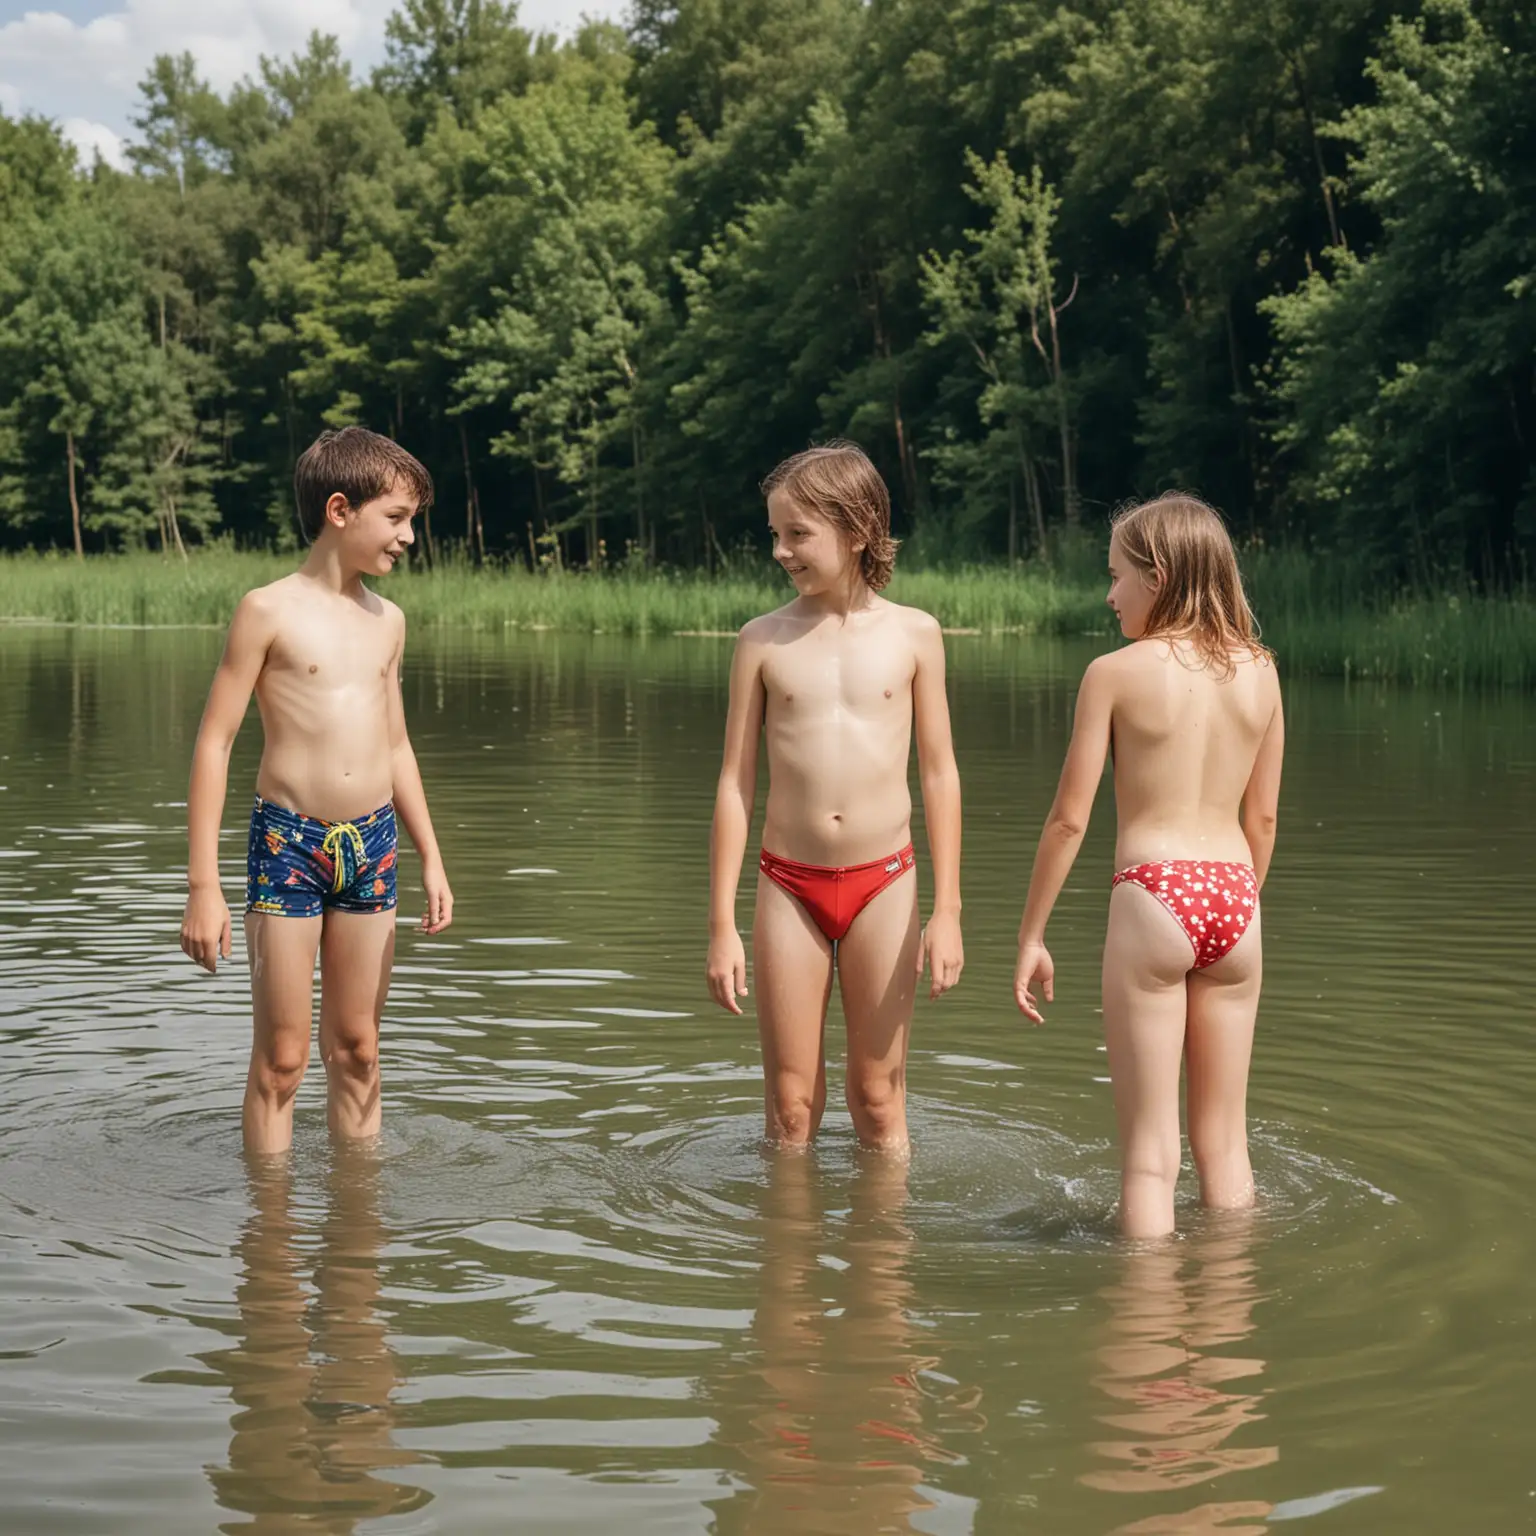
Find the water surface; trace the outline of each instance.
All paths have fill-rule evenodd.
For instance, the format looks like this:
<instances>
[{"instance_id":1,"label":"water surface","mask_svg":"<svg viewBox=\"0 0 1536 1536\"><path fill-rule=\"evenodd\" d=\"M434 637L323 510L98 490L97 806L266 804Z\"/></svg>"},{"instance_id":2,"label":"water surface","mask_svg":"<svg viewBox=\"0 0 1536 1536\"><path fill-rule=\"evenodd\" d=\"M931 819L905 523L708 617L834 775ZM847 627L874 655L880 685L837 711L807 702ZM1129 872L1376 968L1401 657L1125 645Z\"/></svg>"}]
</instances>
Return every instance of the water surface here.
<instances>
[{"instance_id":1,"label":"water surface","mask_svg":"<svg viewBox=\"0 0 1536 1536\"><path fill-rule=\"evenodd\" d=\"M319 1532L1120 1533L1281 1531L1432 1533L1536 1529L1531 1330L1536 1305L1530 980L1536 707L1527 699L1292 684L1279 853L1266 897L1267 978L1251 1100L1261 1207L1250 1221L1203 1217L1185 1187L1178 1243L1137 1252L1112 1236L1115 1164L1096 988L1113 830L1102 808L1052 927L1059 1000L1036 1033L1011 1008L1012 943L1035 834L1053 788L1084 653L1009 639L953 638L951 696L966 797L966 975L956 994L918 1007L912 1065L914 1162L908 1175L860 1157L838 1106L812 1158L763 1158L755 1028L712 1009L703 992L708 828L725 701L726 641L416 637L406 702L457 898L455 927L437 940L404 927L385 1031L386 1134L373 1155L329 1148L317 1071L302 1089L293 1157L268 1166L242 1159L237 1116L249 1036L243 952L210 979L179 955L185 772L218 634L0 627L0 1527L9 1532ZM254 711L236 753L223 856L232 900L243 883L243 818L259 745ZM403 912L419 911L417 868L402 858Z\"/></svg>"}]
</instances>

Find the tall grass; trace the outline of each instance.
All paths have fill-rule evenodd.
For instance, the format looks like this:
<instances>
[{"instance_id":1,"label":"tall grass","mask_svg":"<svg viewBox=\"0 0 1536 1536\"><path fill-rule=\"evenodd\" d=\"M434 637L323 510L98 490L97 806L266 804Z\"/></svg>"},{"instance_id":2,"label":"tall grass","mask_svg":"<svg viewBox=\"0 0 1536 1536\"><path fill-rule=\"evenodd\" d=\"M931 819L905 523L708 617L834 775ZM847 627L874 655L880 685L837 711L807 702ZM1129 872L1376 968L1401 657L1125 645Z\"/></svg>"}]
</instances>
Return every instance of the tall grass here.
<instances>
[{"instance_id":1,"label":"tall grass","mask_svg":"<svg viewBox=\"0 0 1536 1536\"><path fill-rule=\"evenodd\" d=\"M1253 605L1287 672L1454 686L1536 687L1536 608L1525 594L1492 597L1471 591L1407 592L1379 589L1362 563L1260 548L1247 551L1242 562ZM412 626L482 631L557 629L626 635L727 632L789 599L790 588L772 567L743 560L716 574L625 568L602 574L529 571L519 564L480 568L450 557L432 569L405 569L378 585L404 609ZM201 551L185 562L145 553L77 560L61 555L0 556L0 618L99 625L224 625L243 592L294 569L294 558L218 548ZM932 612L950 629L1052 636L1095 635L1110 643L1114 630L1103 600L1102 549L1083 547L1059 553L1054 565L900 570L889 595Z\"/></svg>"}]
</instances>

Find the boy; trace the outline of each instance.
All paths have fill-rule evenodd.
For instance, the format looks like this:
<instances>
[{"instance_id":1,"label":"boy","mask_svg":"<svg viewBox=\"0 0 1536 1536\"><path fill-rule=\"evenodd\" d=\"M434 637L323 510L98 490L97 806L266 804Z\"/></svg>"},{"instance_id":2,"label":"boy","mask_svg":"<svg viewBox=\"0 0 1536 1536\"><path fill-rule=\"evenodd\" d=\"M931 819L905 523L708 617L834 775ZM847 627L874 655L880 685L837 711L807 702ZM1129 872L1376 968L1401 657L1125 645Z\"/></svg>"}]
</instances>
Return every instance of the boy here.
<instances>
[{"instance_id":1,"label":"boy","mask_svg":"<svg viewBox=\"0 0 1536 1536\"><path fill-rule=\"evenodd\" d=\"M295 473L296 503L310 551L299 571L246 595L237 606L197 737L189 793L189 892L181 934L182 950L210 972L231 954L231 916L220 889L217 850L230 751L254 688L265 738L250 829L245 923L252 982L254 1036L243 1110L244 1145L253 1153L283 1152L292 1141L293 1100L309 1059L315 955L321 956L320 1045L328 1079L328 1124L337 1138L367 1137L380 1129L378 1032L395 950L397 812L420 855L427 908L421 931L435 934L450 925L452 901L404 718L399 676L405 629L401 610L363 585L363 575L385 575L413 542L412 518L432 497L430 476L418 461L388 438L354 427L323 433L299 459Z\"/></svg>"},{"instance_id":2,"label":"boy","mask_svg":"<svg viewBox=\"0 0 1536 1536\"><path fill-rule=\"evenodd\" d=\"M760 735L766 734L770 782L761 852L753 940L765 1082L765 1134L772 1143L801 1148L815 1135L826 1103L824 1027L834 968L839 978L848 1034L847 1101L861 1144L904 1154L906 1149L905 1062L916 981L928 961L934 998L955 984L963 967L959 881L962 809L946 699L942 634L933 617L879 597L895 562L888 491L868 457L853 443L835 442L789 458L763 482L776 557L798 591L795 600L741 629L732 666L725 748L711 835L711 904L707 980L715 1000L735 1014L747 992L744 948L735 925L735 897L753 806ZM920 934L907 764L914 719L935 886L933 915Z\"/></svg>"}]
</instances>

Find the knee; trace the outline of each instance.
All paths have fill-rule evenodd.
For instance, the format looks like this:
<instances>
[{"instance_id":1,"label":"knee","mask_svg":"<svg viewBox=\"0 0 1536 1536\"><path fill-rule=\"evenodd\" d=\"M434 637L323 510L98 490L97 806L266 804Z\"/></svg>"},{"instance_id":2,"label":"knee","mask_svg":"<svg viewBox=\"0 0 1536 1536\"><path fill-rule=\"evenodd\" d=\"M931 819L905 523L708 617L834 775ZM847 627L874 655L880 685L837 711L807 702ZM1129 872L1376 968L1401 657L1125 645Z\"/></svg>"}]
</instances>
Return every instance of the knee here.
<instances>
[{"instance_id":1,"label":"knee","mask_svg":"<svg viewBox=\"0 0 1536 1536\"><path fill-rule=\"evenodd\" d=\"M769 1133L772 1139L789 1143L808 1141L814 1133L818 1114L815 1085L792 1078L781 1078L774 1083L771 1097Z\"/></svg>"},{"instance_id":2,"label":"knee","mask_svg":"<svg viewBox=\"0 0 1536 1536\"><path fill-rule=\"evenodd\" d=\"M904 1086L899 1076L889 1074L870 1078L849 1078L847 1086L848 1105L858 1133L865 1141L878 1143L900 1138L905 1132Z\"/></svg>"},{"instance_id":3,"label":"knee","mask_svg":"<svg viewBox=\"0 0 1536 1536\"><path fill-rule=\"evenodd\" d=\"M377 1032L370 1021L364 1026L338 1028L327 1050L326 1059L327 1067L348 1077L362 1079L370 1078L376 1073L378 1065L378 1041Z\"/></svg>"},{"instance_id":4,"label":"knee","mask_svg":"<svg viewBox=\"0 0 1536 1536\"><path fill-rule=\"evenodd\" d=\"M1214 1119L1204 1122L1191 1122L1189 1129L1190 1150L1197 1169L1202 1173L1229 1168L1236 1164L1246 1164L1248 1156L1246 1128L1242 1123Z\"/></svg>"},{"instance_id":5,"label":"knee","mask_svg":"<svg viewBox=\"0 0 1536 1536\"><path fill-rule=\"evenodd\" d=\"M295 1037L269 1041L253 1055L253 1075L256 1085L263 1096L281 1103L291 1099L297 1091L306 1069L309 1057L309 1040Z\"/></svg>"},{"instance_id":6,"label":"knee","mask_svg":"<svg viewBox=\"0 0 1536 1536\"><path fill-rule=\"evenodd\" d=\"M1138 1135L1130 1138L1125 1147L1123 1158L1124 1177L1156 1182L1171 1190L1176 1185L1181 1169L1181 1149L1177 1131L1170 1133Z\"/></svg>"}]
</instances>

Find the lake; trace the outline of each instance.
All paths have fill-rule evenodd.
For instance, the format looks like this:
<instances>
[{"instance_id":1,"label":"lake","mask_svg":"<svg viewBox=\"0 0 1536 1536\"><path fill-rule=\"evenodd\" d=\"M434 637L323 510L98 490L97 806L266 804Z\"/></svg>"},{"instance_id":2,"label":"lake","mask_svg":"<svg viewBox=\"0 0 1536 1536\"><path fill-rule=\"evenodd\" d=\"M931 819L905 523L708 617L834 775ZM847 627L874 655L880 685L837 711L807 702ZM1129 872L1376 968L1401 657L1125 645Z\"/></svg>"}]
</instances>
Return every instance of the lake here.
<instances>
[{"instance_id":1,"label":"lake","mask_svg":"<svg viewBox=\"0 0 1536 1536\"><path fill-rule=\"evenodd\" d=\"M1250 1102L1260 1206L1250 1219L1203 1215L1186 1169L1177 1242L1133 1248L1113 1234L1117 1162L1096 992L1114 829L1107 795L1051 927L1058 1000L1037 1032L1012 1007L1013 945L1035 838L1055 784L1085 650L1011 638L951 637L951 701L965 795L965 975L956 993L918 1006L910 1071L914 1159L908 1172L858 1155L837 1086L813 1157L764 1156L755 1025L712 1008L704 989L708 830L726 698L727 640L416 635L404 679L408 713L458 903L452 930L433 940L404 925L384 1035L385 1134L374 1152L328 1146L318 1062L300 1093L294 1152L285 1167L246 1165L238 1125L250 1028L243 948L211 979L180 955L186 767L220 638L215 632L0 627L0 1528L17 1533L309 1532L1141 1533L1281 1531L1431 1533L1536 1529L1536 1349L1536 1073L1531 996L1536 926L1536 699L1292 683L1279 845L1265 899L1266 977ZM233 765L222 860L237 913L259 732L253 709ZM403 855L402 913L420 912L418 865Z\"/></svg>"}]
</instances>

